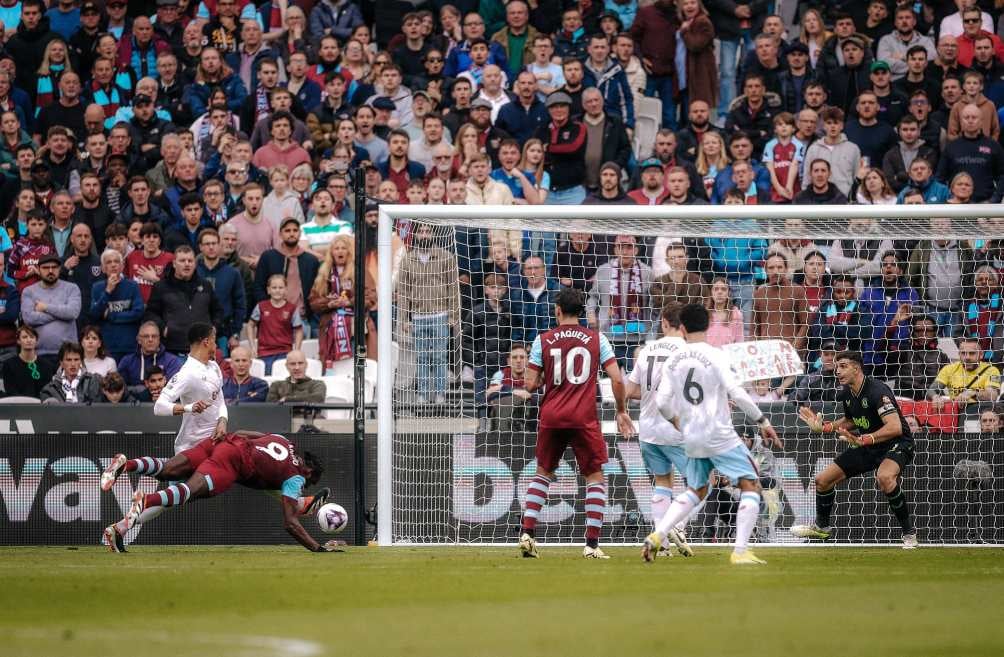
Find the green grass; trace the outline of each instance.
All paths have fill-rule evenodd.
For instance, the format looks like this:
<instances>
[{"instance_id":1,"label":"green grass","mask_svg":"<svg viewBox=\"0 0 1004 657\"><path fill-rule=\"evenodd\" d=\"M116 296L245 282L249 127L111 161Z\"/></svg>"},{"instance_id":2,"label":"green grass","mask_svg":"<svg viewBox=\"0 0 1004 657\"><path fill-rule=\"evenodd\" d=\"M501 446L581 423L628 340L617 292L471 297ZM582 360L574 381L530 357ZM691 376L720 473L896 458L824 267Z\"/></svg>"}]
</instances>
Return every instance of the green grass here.
<instances>
[{"instance_id":1,"label":"green grass","mask_svg":"<svg viewBox=\"0 0 1004 657\"><path fill-rule=\"evenodd\" d=\"M513 549L404 549L349 548L341 554L311 554L299 548L134 548L128 555L113 555L97 549L0 548L0 654L4 657L88 657L92 656L249 657L328 655L475 657L510 656L584 657L655 656L683 657L744 655L966 657L1004 654L1004 551L987 549L760 549L768 566L741 569L729 566L725 549L698 548L695 559L673 558L645 566L634 549L611 549L608 562L584 561L576 549L543 548L540 561L518 560Z\"/></svg>"}]
</instances>

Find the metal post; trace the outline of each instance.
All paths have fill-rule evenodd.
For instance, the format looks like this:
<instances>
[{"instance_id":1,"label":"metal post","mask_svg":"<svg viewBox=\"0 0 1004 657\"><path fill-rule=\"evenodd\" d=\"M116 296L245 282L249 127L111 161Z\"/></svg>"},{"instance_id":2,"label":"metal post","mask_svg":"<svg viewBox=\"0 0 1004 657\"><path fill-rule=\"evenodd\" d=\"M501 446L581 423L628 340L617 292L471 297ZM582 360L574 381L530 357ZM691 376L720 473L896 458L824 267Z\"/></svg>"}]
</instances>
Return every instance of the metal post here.
<instances>
[{"instance_id":1,"label":"metal post","mask_svg":"<svg viewBox=\"0 0 1004 657\"><path fill-rule=\"evenodd\" d=\"M357 168L354 175L355 209L355 264L353 293L354 329L354 474L355 486L354 507L356 523L355 528L355 545L366 545L366 500L365 385L365 377L367 357L366 340L366 320L368 316L368 309L366 305L365 282L366 241L365 218L366 195L365 190L365 171L361 168Z\"/></svg>"}]
</instances>

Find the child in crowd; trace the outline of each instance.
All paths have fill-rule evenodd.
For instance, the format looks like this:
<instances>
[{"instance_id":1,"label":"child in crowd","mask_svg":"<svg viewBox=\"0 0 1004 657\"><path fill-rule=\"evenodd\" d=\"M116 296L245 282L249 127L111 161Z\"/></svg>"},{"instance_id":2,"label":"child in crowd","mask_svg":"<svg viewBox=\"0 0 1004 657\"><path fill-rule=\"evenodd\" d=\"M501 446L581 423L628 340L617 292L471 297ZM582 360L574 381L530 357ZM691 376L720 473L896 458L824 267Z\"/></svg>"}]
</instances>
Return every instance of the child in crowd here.
<instances>
[{"instance_id":1,"label":"child in crowd","mask_svg":"<svg viewBox=\"0 0 1004 657\"><path fill-rule=\"evenodd\" d=\"M269 298L258 303L252 312L249 336L253 356L265 362L265 375L271 375L273 364L278 360L284 359L289 351L300 348L303 338L302 321L296 305L286 300L286 280L282 274L274 274L267 280L267 291Z\"/></svg>"}]
</instances>

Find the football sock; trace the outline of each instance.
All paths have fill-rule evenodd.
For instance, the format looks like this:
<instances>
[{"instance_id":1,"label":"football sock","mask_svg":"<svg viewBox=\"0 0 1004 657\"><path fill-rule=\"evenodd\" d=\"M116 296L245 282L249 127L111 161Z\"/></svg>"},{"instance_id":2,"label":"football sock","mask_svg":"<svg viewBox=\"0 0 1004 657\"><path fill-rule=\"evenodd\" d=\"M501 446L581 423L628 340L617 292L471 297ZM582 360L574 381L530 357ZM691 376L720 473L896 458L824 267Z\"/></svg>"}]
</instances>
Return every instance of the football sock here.
<instances>
[{"instance_id":1,"label":"football sock","mask_svg":"<svg viewBox=\"0 0 1004 657\"><path fill-rule=\"evenodd\" d=\"M675 498L667 511L659 523L655 526L655 531L664 539L672 528L679 523L689 517L692 511L700 504L700 500L695 492L688 489L685 493Z\"/></svg>"},{"instance_id":2,"label":"football sock","mask_svg":"<svg viewBox=\"0 0 1004 657\"><path fill-rule=\"evenodd\" d=\"M656 526L668 510L673 501L673 494L672 489L660 486L655 486L651 502L651 509L653 524Z\"/></svg>"},{"instance_id":3,"label":"football sock","mask_svg":"<svg viewBox=\"0 0 1004 657\"><path fill-rule=\"evenodd\" d=\"M585 501L586 523L585 538L588 546L594 548L598 546L598 541L602 527L607 499L607 489L605 481L587 484Z\"/></svg>"},{"instance_id":4,"label":"football sock","mask_svg":"<svg viewBox=\"0 0 1004 657\"><path fill-rule=\"evenodd\" d=\"M160 516L169 507L159 506L153 506L144 510L136 519L135 525L139 525L144 524L153 520ZM114 524L119 533L124 536L129 529L125 517Z\"/></svg>"},{"instance_id":5,"label":"football sock","mask_svg":"<svg viewBox=\"0 0 1004 657\"><path fill-rule=\"evenodd\" d=\"M545 505L547 500L548 490L551 483L551 479L542 475L535 475L532 479L528 487L526 498L525 509L522 521L522 531L534 537L535 531L535 527L541 510Z\"/></svg>"},{"instance_id":6,"label":"football sock","mask_svg":"<svg viewBox=\"0 0 1004 657\"><path fill-rule=\"evenodd\" d=\"M185 504L191 498L191 493L189 488L185 482L171 485L164 489L145 496L144 503L144 508L150 508L158 506L167 507Z\"/></svg>"},{"instance_id":7,"label":"football sock","mask_svg":"<svg viewBox=\"0 0 1004 657\"><path fill-rule=\"evenodd\" d=\"M759 493L751 491L743 491L741 495L736 517L736 530L735 552L740 553L745 552L751 535L759 515L761 497Z\"/></svg>"},{"instance_id":8,"label":"football sock","mask_svg":"<svg viewBox=\"0 0 1004 657\"><path fill-rule=\"evenodd\" d=\"M913 532L913 528L908 504L901 487L897 484L893 491L886 494L888 502L892 511L901 525L904 533L908 534Z\"/></svg>"},{"instance_id":9,"label":"football sock","mask_svg":"<svg viewBox=\"0 0 1004 657\"><path fill-rule=\"evenodd\" d=\"M820 528L825 528L830 526L832 510L835 504L835 489L825 492L816 491L816 525Z\"/></svg>"},{"instance_id":10,"label":"football sock","mask_svg":"<svg viewBox=\"0 0 1004 657\"><path fill-rule=\"evenodd\" d=\"M127 461L124 467L124 472L136 472L137 474L155 477L160 473L163 468L163 463L161 459L150 457L142 457L135 459L131 459Z\"/></svg>"}]
</instances>

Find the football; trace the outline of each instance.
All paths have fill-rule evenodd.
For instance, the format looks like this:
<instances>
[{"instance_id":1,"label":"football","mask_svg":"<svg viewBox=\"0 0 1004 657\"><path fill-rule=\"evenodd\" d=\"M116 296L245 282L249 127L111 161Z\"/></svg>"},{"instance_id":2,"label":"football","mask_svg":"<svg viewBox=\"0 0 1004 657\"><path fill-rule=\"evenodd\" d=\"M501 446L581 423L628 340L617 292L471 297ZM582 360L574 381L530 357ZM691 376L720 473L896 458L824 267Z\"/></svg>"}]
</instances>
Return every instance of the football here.
<instances>
[{"instance_id":1,"label":"football","mask_svg":"<svg viewBox=\"0 0 1004 657\"><path fill-rule=\"evenodd\" d=\"M320 528L324 533L331 534L335 534L341 532L347 524L348 518L347 512L341 505L334 503L326 503L317 510L317 521Z\"/></svg>"}]
</instances>

